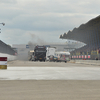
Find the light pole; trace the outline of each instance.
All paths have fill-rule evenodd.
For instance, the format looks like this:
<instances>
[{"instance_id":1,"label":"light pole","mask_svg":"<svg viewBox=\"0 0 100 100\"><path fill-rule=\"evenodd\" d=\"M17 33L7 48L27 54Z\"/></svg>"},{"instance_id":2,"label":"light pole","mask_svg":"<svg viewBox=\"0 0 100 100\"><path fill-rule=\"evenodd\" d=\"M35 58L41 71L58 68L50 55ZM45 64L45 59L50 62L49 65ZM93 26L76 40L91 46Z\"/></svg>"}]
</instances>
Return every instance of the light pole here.
<instances>
[{"instance_id":1,"label":"light pole","mask_svg":"<svg viewBox=\"0 0 100 100\"><path fill-rule=\"evenodd\" d=\"M4 26L6 24L4 23L0 23L1 24Z\"/></svg>"},{"instance_id":2,"label":"light pole","mask_svg":"<svg viewBox=\"0 0 100 100\"><path fill-rule=\"evenodd\" d=\"M4 26L6 24L4 23L0 23L1 24ZM1 30L1 29L0 28L0 30ZM1 33L1 32L0 31L0 33Z\"/></svg>"}]
</instances>

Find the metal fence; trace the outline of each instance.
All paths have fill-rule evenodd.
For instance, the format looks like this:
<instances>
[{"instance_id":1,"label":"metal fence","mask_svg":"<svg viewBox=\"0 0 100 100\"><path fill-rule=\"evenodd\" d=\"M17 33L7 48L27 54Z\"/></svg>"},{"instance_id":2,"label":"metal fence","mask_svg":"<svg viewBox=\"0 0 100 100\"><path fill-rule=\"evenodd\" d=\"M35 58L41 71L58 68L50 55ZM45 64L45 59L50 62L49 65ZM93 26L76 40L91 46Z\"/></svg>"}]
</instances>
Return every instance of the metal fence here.
<instances>
[{"instance_id":1,"label":"metal fence","mask_svg":"<svg viewBox=\"0 0 100 100\"><path fill-rule=\"evenodd\" d=\"M15 52L11 47L0 40L0 53L4 53L12 55L15 55Z\"/></svg>"}]
</instances>

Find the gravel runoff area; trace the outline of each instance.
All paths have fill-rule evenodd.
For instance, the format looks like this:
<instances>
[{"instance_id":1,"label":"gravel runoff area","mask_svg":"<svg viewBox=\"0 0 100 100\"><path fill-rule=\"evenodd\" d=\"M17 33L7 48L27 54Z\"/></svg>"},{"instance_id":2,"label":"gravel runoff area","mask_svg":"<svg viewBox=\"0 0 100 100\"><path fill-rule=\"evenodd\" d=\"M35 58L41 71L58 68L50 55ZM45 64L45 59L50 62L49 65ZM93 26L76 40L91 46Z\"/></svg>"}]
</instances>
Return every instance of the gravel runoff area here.
<instances>
[{"instance_id":1,"label":"gravel runoff area","mask_svg":"<svg viewBox=\"0 0 100 100\"><path fill-rule=\"evenodd\" d=\"M55 80L51 81L47 80L45 81L41 80L35 81L37 80L29 80L19 81L15 80L17 81L0 81L0 100L100 100L100 81L90 81L74 80Z\"/></svg>"}]
</instances>

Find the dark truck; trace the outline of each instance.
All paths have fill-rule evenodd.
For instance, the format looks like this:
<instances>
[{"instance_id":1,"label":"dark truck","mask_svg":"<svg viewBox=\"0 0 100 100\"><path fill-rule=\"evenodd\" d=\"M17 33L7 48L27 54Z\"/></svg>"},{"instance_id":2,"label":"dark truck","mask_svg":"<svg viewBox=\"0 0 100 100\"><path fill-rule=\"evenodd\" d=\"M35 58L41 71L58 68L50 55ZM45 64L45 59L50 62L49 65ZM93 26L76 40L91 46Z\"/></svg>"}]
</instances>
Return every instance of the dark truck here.
<instances>
[{"instance_id":1,"label":"dark truck","mask_svg":"<svg viewBox=\"0 0 100 100\"><path fill-rule=\"evenodd\" d=\"M46 47L44 46L39 46L37 45L34 49L34 61L45 61L46 59Z\"/></svg>"}]
</instances>

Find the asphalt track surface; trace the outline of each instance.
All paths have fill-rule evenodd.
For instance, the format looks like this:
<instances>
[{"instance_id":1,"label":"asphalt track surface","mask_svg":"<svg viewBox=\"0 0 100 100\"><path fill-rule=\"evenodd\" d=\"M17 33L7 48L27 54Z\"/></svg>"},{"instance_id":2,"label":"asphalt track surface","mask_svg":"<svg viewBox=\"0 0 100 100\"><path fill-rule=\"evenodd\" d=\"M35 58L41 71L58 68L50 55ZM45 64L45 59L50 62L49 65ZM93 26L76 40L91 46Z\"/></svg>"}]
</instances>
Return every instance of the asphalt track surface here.
<instances>
[{"instance_id":1,"label":"asphalt track surface","mask_svg":"<svg viewBox=\"0 0 100 100\"><path fill-rule=\"evenodd\" d=\"M99 66L87 65L70 63L66 63L62 62L63 63L44 62L29 62L18 61L14 62L9 62L8 65L8 69L6 70L0 70L0 100L62 100L100 100L100 68Z\"/></svg>"}]
</instances>

